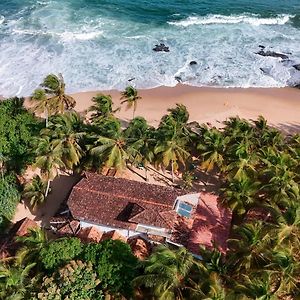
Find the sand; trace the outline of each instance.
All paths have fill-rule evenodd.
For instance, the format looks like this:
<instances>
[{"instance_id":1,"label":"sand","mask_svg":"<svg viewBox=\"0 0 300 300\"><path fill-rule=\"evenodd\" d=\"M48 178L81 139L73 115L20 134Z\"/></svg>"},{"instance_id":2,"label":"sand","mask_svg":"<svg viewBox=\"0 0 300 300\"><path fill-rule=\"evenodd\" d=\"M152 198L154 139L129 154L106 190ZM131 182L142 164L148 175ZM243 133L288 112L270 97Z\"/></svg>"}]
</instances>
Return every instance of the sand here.
<instances>
[{"instance_id":1,"label":"sand","mask_svg":"<svg viewBox=\"0 0 300 300\"><path fill-rule=\"evenodd\" d=\"M137 110L135 116L144 116L151 125L157 126L161 117L166 113L168 108L174 107L176 103L181 103L187 106L190 114L190 120L205 123L209 122L213 125L218 126L219 122L223 121L229 117L238 115L243 118L252 119L256 119L259 115L263 115L267 119L270 124L288 132L295 132L300 131L300 90L291 88L251 88L247 89L233 88L201 88L182 85L174 87L161 87L145 90L139 90L139 93L142 97L138 104ZM91 104L91 98L100 92L85 92L73 94L77 102L76 110L83 113ZM132 120L132 110L127 110L124 104L117 116L126 122ZM110 94L113 98L115 108L120 106L120 92L114 91L103 91L104 94Z\"/></svg>"}]
</instances>

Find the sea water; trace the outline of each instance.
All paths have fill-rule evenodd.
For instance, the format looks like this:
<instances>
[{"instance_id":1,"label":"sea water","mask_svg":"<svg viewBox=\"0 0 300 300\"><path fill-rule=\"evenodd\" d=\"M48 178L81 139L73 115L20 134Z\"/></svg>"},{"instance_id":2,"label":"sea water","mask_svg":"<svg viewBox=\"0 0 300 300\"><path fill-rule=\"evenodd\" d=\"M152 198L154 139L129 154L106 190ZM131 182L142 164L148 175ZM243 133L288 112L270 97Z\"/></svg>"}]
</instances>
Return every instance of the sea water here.
<instances>
[{"instance_id":1,"label":"sea water","mask_svg":"<svg viewBox=\"0 0 300 300\"><path fill-rule=\"evenodd\" d=\"M5 96L18 95L30 95L47 73L63 73L69 92L100 89L123 89L129 82L138 88L149 88L163 85L174 86L180 81L186 84L197 86L228 87L280 87L300 83L300 72L293 66L300 63L300 0L150 0L0 0L0 94ZM255 54L261 49L259 45L266 47L265 51L273 51L288 55L288 59L266 57ZM170 48L170 52L156 52L152 50L155 44L163 43ZM195 60L197 64L189 65Z\"/></svg>"}]
</instances>

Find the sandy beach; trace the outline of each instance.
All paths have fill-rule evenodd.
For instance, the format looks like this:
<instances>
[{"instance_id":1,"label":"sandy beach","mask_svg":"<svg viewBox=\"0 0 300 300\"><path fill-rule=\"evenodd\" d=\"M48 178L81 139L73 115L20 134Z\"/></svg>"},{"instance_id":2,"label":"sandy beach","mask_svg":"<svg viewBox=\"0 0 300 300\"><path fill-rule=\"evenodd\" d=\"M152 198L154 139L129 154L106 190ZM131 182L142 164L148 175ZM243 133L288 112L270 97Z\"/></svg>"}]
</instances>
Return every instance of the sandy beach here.
<instances>
[{"instance_id":1,"label":"sandy beach","mask_svg":"<svg viewBox=\"0 0 300 300\"><path fill-rule=\"evenodd\" d=\"M300 90L289 88L251 88L247 89L233 88L203 88L181 85L174 87L161 87L145 90L139 90L139 93L142 97L138 104L136 116L142 116L146 118L151 125L157 125L161 117L166 113L168 108L174 107L176 103L181 103L187 106L190 113L190 120L202 123L210 123L216 126L220 126L219 122L223 121L232 116L238 115L243 118L254 119L261 115L265 117L270 124L282 130L290 133L300 131ZM102 92L89 92L77 93L73 95L77 102L76 110L82 112L90 106L92 97ZM132 117L132 110L127 111L124 105L117 116L124 121L129 121ZM110 94L113 98L115 107L120 107L120 91L101 91L105 94Z\"/></svg>"}]
</instances>

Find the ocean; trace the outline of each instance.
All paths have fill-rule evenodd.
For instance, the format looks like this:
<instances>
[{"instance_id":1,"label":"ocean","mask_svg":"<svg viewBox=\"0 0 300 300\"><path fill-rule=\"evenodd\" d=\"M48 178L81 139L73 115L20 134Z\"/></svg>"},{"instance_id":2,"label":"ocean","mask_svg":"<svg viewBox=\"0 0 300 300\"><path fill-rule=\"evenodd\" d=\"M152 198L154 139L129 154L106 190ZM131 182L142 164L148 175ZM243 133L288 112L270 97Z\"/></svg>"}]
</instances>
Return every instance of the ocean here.
<instances>
[{"instance_id":1,"label":"ocean","mask_svg":"<svg viewBox=\"0 0 300 300\"><path fill-rule=\"evenodd\" d=\"M30 95L47 73L63 73L69 92L105 89L122 89L130 83L139 88L150 88L160 86L175 86L179 81L193 86L227 87L282 87L300 83L300 70L293 66L300 64L300 0L151 0L0 0L0 95L8 96L17 95ZM259 51L266 53L274 52L284 54L285 58L257 55ZM164 43L170 52L153 51L154 45Z\"/></svg>"}]
</instances>

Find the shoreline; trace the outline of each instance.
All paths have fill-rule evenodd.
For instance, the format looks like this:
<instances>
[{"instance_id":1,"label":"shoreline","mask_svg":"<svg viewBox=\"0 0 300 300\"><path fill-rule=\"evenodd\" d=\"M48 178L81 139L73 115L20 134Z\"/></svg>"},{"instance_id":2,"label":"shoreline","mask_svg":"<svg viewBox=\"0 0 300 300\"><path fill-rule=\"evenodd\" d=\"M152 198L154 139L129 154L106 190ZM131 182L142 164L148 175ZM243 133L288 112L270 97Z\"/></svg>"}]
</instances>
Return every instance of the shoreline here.
<instances>
[{"instance_id":1,"label":"shoreline","mask_svg":"<svg viewBox=\"0 0 300 300\"><path fill-rule=\"evenodd\" d=\"M180 84L174 87L159 87L151 89L138 90L139 94L142 98L138 103L135 115L144 117L152 126L157 126L162 116L167 113L167 109L175 106L176 102L186 105L190 115L190 121L196 121L200 123L209 123L215 126L220 126L220 123L230 117L239 115L242 118L251 119L255 119L260 115L265 117L270 125L274 126L288 133L300 132L300 90L291 87L277 88L223 88L197 87ZM100 93L111 95L114 103L115 108L120 106L120 91L114 90L107 90L105 91L100 91L82 92L71 94L77 102L75 110L79 112L85 112L92 103L91 98ZM127 123L132 119L132 110L126 111L123 105L120 111L115 115Z\"/></svg>"}]
</instances>

